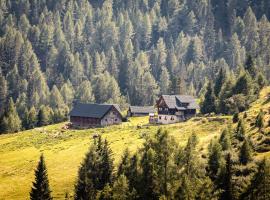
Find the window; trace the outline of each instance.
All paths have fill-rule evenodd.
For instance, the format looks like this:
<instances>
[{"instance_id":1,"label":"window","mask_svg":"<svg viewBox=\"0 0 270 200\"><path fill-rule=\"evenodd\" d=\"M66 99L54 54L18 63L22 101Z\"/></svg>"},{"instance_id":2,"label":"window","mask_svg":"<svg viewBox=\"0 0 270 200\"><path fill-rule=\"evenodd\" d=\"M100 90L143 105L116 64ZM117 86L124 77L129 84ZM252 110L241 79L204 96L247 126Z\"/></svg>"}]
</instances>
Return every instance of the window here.
<instances>
[{"instance_id":1,"label":"window","mask_svg":"<svg viewBox=\"0 0 270 200\"><path fill-rule=\"evenodd\" d=\"M167 117L165 117L165 120L167 120Z\"/></svg>"},{"instance_id":2,"label":"window","mask_svg":"<svg viewBox=\"0 0 270 200\"><path fill-rule=\"evenodd\" d=\"M174 119L174 117L171 117L172 122Z\"/></svg>"},{"instance_id":3,"label":"window","mask_svg":"<svg viewBox=\"0 0 270 200\"><path fill-rule=\"evenodd\" d=\"M159 117L160 121L162 118L160 115Z\"/></svg>"},{"instance_id":4,"label":"window","mask_svg":"<svg viewBox=\"0 0 270 200\"><path fill-rule=\"evenodd\" d=\"M115 122L117 122L118 121L116 117Z\"/></svg>"},{"instance_id":5,"label":"window","mask_svg":"<svg viewBox=\"0 0 270 200\"><path fill-rule=\"evenodd\" d=\"M105 119L106 122L109 120Z\"/></svg>"}]
</instances>

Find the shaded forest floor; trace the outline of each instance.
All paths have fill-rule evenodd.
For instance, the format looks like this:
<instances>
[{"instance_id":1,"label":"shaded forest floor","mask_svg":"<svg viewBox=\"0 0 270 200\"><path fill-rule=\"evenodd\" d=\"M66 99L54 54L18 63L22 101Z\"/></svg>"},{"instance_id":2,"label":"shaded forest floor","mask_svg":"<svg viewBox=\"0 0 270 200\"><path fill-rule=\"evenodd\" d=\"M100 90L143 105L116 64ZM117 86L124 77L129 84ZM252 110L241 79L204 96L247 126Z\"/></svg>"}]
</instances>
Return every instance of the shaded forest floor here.
<instances>
[{"instance_id":1,"label":"shaded forest floor","mask_svg":"<svg viewBox=\"0 0 270 200\"><path fill-rule=\"evenodd\" d=\"M166 128L181 146L185 145L189 136L194 132L198 135L200 152L206 154L208 145L211 139L218 138L221 132L231 121L231 116L216 116L207 118L203 117L194 118L187 122L163 126L158 126L148 125L148 117L131 118L130 121L116 126L85 130L63 130L64 123L49 126L15 134L1 135L0 138L0 199L28 199L34 176L34 172L41 152L45 155L45 159L48 169L51 189L55 199L64 199L65 193L73 194L74 186L78 169L83 158L93 140L93 135L98 134L107 139L113 152L114 160L117 165L124 150L128 147L131 152L134 152L141 147L147 135L151 135L155 133L159 127ZM269 145L270 127L264 129L262 134L258 129L253 127L254 120L260 109L264 109L268 114L266 118L267 123L270 118L269 112L270 104L270 86L262 91L259 99L251 105L251 107L247 112L247 131L251 138L254 144L254 148L258 150L257 157L270 156L270 151L265 150ZM264 151L259 150L264 148Z\"/></svg>"}]
</instances>

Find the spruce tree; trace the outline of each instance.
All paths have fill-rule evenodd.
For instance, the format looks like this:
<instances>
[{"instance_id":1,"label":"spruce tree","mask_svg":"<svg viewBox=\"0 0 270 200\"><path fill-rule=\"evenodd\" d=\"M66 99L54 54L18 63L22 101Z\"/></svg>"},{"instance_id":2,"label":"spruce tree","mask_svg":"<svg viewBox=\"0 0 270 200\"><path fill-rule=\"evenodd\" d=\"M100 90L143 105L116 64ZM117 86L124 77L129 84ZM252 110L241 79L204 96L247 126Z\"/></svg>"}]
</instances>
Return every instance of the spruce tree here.
<instances>
[{"instance_id":1,"label":"spruce tree","mask_svg":"<svg viewBox=\"0 0 270 200\"><path fill-rule=\"evenodd\" d=\"M209 166L209 175L212 180L215 180L217 176L220 169L224 163L224 161L222 155L222 149L221 145L218 142L214 142L214 144L212 143L209 149L208 168Z\"/></svg>"},{"instance_id":2,"label":"spruce tree","mask_svg":"<svg viewBox=\"0 0 270 200\"><path fill-rule=\"evenodd\" d=\"M216 181L216 183L218 186L222 191L221 196L220 194L220 199L223 200L233 200L233 190L232 175L233 177L232 164L231 153L229 153L225 158L225 163L224 167L220 170L219 176Z\"/></svg>"},{"instance_id":3,"label":"spruce tree","mask_svg":"<svg viewBox=\"0 0 270 200\"><path fill-rule=\"evenodd\" d=\"M249 142L247 139L245 139L241 147L239 155L239 160L241 164L245 165L251 161L252 160L252 156L251 149Z\"/></svg>"},{"instance_id":4,"label":"spruce tree","mask_svg":"<svg viewBox=\"0 0 270 200\"><path fill-rule=\"evenodd\" d=\"M6 104L6 100L8 93L8 89L7 82L4 76L2 75L1 68L0 69L0 118L3 114L5 109Z\"/></svg>"},{"instance_id":5,"label":"spruce tree","mask_svg":"<svg viewBox=\"0 0 270 200\"><path fill-rule=\"evenodd\" d=\"M53 199L51 195L50 187L49 186L49 182L48 178L47 171L43 154L40 156L40 160L39 162L36 170L35 171L35 182L33 182L33 186L30 193L30 199L33 200L49 200Z\"/></svg>"},{"instance_id":6,"label":"spruce tree","mask_svg":"<svg viewBox=\"0 0 270 200\"><path fill-rule=\"evenodd\" d=\"M234 122L232 123L237 123L239 120L239 113L237 112L235 113L234 113L232 121Z\"/></svg>"},{"instance_id":7,"label":"spruce tree","mask_svg":"<svg viewBox=\"0 0 270 200\"><path fill-rule=\"evenodd\" d=\"M223 151L230 150L231 148L231 137L230 132L227 127L225 130L223 130L219 140L219 142L221 146Z\"/></svg>"},{"instance_id":8,"label":"spruce tree","mask_svg":"<svg viewBox=\"0 0 270 200\"><path fill-rule=\"evenodd\" d=\"M112 184L113 176L113 162L112 158L111 151L106 140L104 141L99 137L90 148L79 170L78 179L75 185L75 200L86 199L94 199L99 191L103 190L108 184Z\"/></svg>"},{"instance_id":9,"label":"spruce tree","mask_svg":"<svg viewBox=\"0 0 270 200\"><path fill-rule=\"evenodd\" d=\"M201 105L201 112L204 114L209 113L216 112L215 101L215 96L213 90L212 82L209 82L208 87L207 85L207 90L204 97L204 100Z\"/></svg>"},{"instance_id":10,"label":"spruce tree","mask_svg":"<svg viewBox=\"0 0 270 200\"><path fill-rule=\"evenodd\" d=\"M225 82L225 77L226 79L225 73L223 69L224 68L221 68L218 74L217 78L215 82L214 89L215 96L218 97L222 87Z\"/></svg>"},{"instance_id":11,"label":"spruce tree","mask_svg":"<svg viewBox=\"0 0 270 200\"><path fill-rule=\"evenodd\" d=\"M129 188L129 184L128 180L124 175L120 175L118 179L114 182L112 189L112 199L115 200L125 200L129 199L130 200L135 199L135 191L131 192L130 192Z\"/></svg>"},{"instance_id":12,"label":"spruce tree","mask_svg":"<svg viewBox=\"0 0 270 200\"><path fill-rule=\"evenodd\" d=\"M265 114L264 114L263 110L260 110L260 111L256 118L256 124L255 122L256 127L257 127L261 130L264 126L264 118Z\"/></svg>"},{"instance_id":13,"label":"spruce tree","mask_svg":"<svg viewBox=\"0 0 270 200\"><path fill-rule=\"evenodd\" d=\"M37 123L37 115L35 107L32 107L27 114L28 114L27 121L27 128L30 129L34 129L32 128L36 127Z\"/></svg>"},{"instance_id":14,"label":"spruce tree","mask_svg":"<svg viewBox=\"0 0 270 200\"><path fill-rule=\"evenodd\" d=\"M143 199L157 199L158 197L158 190L157 192L158 185L157 178L158 180L157 174L154 167L154 151L151 149L144 148L144 152L142 156L141 162L142 174L140 190L141 194L140 194Z\"/></svg>"},{"instance_id":15,"label":"spruce tree","mask_svg":"<svg viewBox=\"0 0 270 200\"><path fill-rule=\"evenodd\" d=\"M38 114L37 119L38 117L37 121L37 125L40 126L45 126L50 124L52 119L51 118L50 108L46 106L42 106L39 111Z\"/></svg>"},{"instance_id":16,"label":"spruce tree","mask_svg":"<svg viewBox=\"0 0 270 200\"><path fill-rule=\"evenodd\" d=\"M20 131L22 126L21 121L17 112L16 109L15 105L11 97L10 99L7 108L6 108L4 116L1 123L1 132L6 133L12 133Z\"/></svg>"},{"instance_id":17,"label":"spruce tree","mask_svg":"<svg viewBox=\"0 0 270 200\"><path fill-rule=\"evenodd\" d=\"M242 194L240 199L243 200L253 199L260 200L270 199L270 168L269 159L268 161L265 157L263 160L258 163L256 172L253 176L251 180L250 184L245 192Z\"/></svg>"},{"instance_id":18,"label":"spruce tree","mask_svg":"<svg viewBox=\"0 0 270 200\"><path fill-rule=\"evenodd\" d=\"M244 120L242 119L240 119L237 125L236 132L235 130L235 135L236 139L240 140L238 141L243 141L245 137L246 130Z\"/></svg>"}]
</instances>

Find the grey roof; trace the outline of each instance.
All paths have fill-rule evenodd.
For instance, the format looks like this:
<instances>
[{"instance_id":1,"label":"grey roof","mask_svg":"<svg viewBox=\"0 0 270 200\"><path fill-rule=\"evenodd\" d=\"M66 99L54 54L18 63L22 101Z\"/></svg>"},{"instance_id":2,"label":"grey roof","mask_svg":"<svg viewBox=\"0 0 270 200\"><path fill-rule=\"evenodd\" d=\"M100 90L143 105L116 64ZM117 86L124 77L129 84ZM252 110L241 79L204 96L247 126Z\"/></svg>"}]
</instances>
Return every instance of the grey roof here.
<instances>
[{"instance_id":1,"label":"grey roof","mask_svg":"<svg viewBox=\"0 0 270 200\"><path fill-rule=\"evenodd\" d=\"M162 96L166 104L169 108L170 109L175 109L175 108L179 110L194 109L199 109L199 107L194 97L187 95L164 95ZM184 104L187 104L187 106L182 105Z\"/></svg>"},{"instance_id":2,"label":"grey roof","mask_svg":"<svg viewBox=\"0 0 270 200\"><path fill-rule=\"evenodd\" d=\"M144 114L151 113L155 113L155 108L152 106L145 106L147 107L139 106L130 106L129 108L132 114L133 113L140 113Z\"/></svg>"},{"instance_id":3,"label":"grey roof","mask_svg":"<svg viewBox=\"0 0 270 200\"><path fill-rule=\"evenodd\" d=\"M70 116L79 117L85 117L101 119L102 118L110 111L112 107L115 107L121 116L121 112L119 106L115 104L88 104L78 103L74 105L74 107L70 113Z\"/></svg>"}]
</instances>

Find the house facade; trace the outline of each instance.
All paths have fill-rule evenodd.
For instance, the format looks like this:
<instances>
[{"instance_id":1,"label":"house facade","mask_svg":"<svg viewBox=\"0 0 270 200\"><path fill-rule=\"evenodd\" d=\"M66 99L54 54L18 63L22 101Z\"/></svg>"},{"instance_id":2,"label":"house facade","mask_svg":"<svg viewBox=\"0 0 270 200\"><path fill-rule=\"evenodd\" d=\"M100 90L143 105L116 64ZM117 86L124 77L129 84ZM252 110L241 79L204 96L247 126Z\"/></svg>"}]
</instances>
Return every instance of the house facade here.
<instances>
[{"instance_id":1,"label":"house facade","mask_svg":"<svg viewBox=\"0 0 270 200\"><path fill-rule=\"evenodd\" d=\"M127 115L128 117L132 117L147 116L154 114L156 112L154 106L148 106L142 107L144 106L130 106L128 110Z\"/></svg>"},{"instance_id":2,"label":"house facade","mask_svg":"<svg viewBox=\"0 0 270 200\"><path fill-rule=\"evenodd\" d=\"M199 107L194 97L186 95L162 95L157 102L156 107L157 105L158 113L157 123L162 124L171 124L187 120L195 116Z\"/></svg>"},{"instance_id":3,"label":"house facade","mask_svg":"<svg viewBox=\"0 0 270 200\"><path fill-rule=\"evenodd\" d=\"M122 123L122 117L120 109L118 105L100 104L87 104L77 103L74 107L70 113L70 121L73 127L78 128L102 127Z\"/></svg>"}]
</instances>

